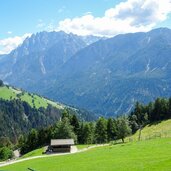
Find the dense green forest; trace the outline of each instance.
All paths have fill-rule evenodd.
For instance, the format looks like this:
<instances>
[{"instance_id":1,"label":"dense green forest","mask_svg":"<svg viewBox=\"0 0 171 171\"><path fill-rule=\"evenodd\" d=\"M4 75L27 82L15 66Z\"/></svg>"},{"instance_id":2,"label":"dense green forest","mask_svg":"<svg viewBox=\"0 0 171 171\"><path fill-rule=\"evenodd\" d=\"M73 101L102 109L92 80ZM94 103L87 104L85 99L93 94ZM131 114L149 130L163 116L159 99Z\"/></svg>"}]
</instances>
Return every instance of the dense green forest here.
<instances>
[{"instance_id":1,"label":"dense green forest","mask_svg":"<svg viewBox=\"0 0 171 171\"><path fill-rule=\"evenodd\" d=\"M27 102L23 102L20 100L12 100L8 101L6 100L0 99L0 106L1 104L0 111L0 120L1 124L0 125L0 135L3 137L9 137L13 142L17 142L17 137L22 133L26 133L32 128L36 128L45 127L52 124L57 120L59 120L61 113L61 111L52 106L49 105L46 109L44 108L38 108L40 109L32 108Z\"/></svg>"},{"instance_id":2,"label":"dense green forest","mask_svg":"<svg viewBox=\"0 0 171 171\"><path fill-rule=\"evenodd\" d=\"M54 124L60 118L62 113L66 108L72 116L74 114L77 115L80 120L84 120L89 121L94 120L96 116L85 110L67 106L62 104L56 103L46 98L17 89L6 85L0 80L0 123L1 121L0 128L0 137L9 137L12 142L17 142L18 136L23 133L29 133L27 132L33 128L40 128L48 126Z\"/></svg>"}]
</instances>

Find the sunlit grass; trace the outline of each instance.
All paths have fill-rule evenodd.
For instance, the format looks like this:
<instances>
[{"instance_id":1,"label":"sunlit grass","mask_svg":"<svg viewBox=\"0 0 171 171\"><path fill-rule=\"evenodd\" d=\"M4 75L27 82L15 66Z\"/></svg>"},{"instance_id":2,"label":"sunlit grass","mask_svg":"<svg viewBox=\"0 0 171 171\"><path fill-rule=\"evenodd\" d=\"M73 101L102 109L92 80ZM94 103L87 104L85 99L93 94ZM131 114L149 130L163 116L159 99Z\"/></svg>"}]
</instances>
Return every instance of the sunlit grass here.
<instances>
[{"instance_id":1,"label":"sunlit grass","mask_svg":"<svg viewBox=\"0 0 171 171\"><path fill-rule=\"evenodd\" d=\"M158 123L152 125L148 125L143 128L141 132L141 140L145 140L157 138L164 137L171 137L171 118L170 120L162 121ZM134 140L132 141L138 140L139 132L138 130L134 135L130 137L130 140ZM128 137L127 141L129 139Z\"/></svg>"},{"instance_id":2,"label":"sunlit grass","mask_svg":"<svg viewBox=\"0 0 171 171\"><path fill-rule=\"evenodd\" d=\"M37 171L81 171L108 171L119 170L126 171L124 170L133 171L147 171L151 170L156 171L169 171L171 168L171 138L160 138L156 139L137 142L134 142L103 147L99 147L89 150L85 152L68 155L51 157L35 159L25 161L4 167L1 168L1 170L16 171L25 171L29 167L34 169Z\"/></svg>"},{"instance_id":3,"label":"sunlit grass","mask_svg":"<svg viewBox=\"0 0 171 171\"><path fill-rule=\"evenodd\" d=\"M54 102L37 95L28 93L27 92L23 92L20 90L15 89L11 87L3 86L4 87L0 87L0 98L7 100L14 99L21 99L21 100L26 102L32 107L34 107L38 109L38 108L42 107L47 108L48 104L49 104L59 109L64 109L65 106L61 104L57 103Z\"/></svg>"}]
</instances>

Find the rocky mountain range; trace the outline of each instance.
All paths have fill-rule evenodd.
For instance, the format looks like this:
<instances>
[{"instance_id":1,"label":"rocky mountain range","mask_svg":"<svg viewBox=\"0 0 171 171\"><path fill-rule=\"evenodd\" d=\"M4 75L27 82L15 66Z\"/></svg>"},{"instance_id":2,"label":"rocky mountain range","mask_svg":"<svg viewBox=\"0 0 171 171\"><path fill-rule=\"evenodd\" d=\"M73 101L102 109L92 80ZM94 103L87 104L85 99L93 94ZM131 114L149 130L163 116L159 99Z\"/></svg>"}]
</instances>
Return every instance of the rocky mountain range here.
<instances>
[{"instance_id":1,"label":"rocky mountain range","mask_svg":"<svg viewBox=\"0 0 171 171\"><path fill-rule=\"evenodd\" d=\"M160 28L144 33L133 33L118 35L112 38L104 39L92 36L86 37L77 36L72 34L67 34L63 32L42 32L32 36L24 41L22 45L7 55L0 57L0 78L4 81L16 86L20 87L33 92L39 93L55 100L72 105L81 107L106 116L117 115L124 113L130 112L136 101L146 103L153 100L157 97L169 97L171 94L171 34L171 30L166 28Z\"/></svg>"}]
</instances>

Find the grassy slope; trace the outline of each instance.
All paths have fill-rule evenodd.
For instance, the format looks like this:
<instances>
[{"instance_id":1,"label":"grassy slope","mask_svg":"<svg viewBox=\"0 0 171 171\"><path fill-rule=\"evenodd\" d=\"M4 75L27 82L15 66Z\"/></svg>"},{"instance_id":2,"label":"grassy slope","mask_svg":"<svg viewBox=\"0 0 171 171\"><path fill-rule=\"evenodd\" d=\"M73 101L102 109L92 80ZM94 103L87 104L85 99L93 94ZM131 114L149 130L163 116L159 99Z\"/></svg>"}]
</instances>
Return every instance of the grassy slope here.
<instances>
[{"instance_id":1,"label":"grassy slope","mask_svg":"<svg viewBox=\"0 0 171 171\"><path fill-rule=\"evenodd\" d=\"M6 100L9 100L11 98L9 97L16 98L16 93L17 95L16 91L12 91L14 90L10 88L8 89L5 85L4 87L0 87L0 97Z\"/></svg>"},{"instance_id":2,"label":"grassy slope","mask_svg":"<svg viewBox=\"0 0 171 171\"><path fill-rule=\"evenodd\" d=\"M22 156L21 158L25 158L37 156L41 156L42 154L45 150L45 148L43 147L38 149L37 149L30 152Z\"/></svg>"},{"instance_id":3,"label":"grassy slope","mask_svg":"<svg viewBox=\"0 0 171 171\"><path fill-rule=\"evenodd\" d=\"M145 140L152 139L160 137L171 137L171 119L169 120L163 121L157 124L151 125L147 125L142 131L141 136L141 140ZM29 154L24 155L23 158L31 157L36 156L40 156L44 150L44 148L39 148L41 149L38 149L28 153ZM127 142L129 142L129 140L136 141L138 140L138 136L139 132L138 132L132 136L127 138L126 141ZM95 144L87 144L83 145L77 145L77 148L80 149L80 150L88 147L93 145ZM122 141L120 140L116 141L118 142L118 143ZM159 136L160 135L162 136Z\"/></svg>"},{"instance_id":4,"label":"grassy slope","mask_svg":"<svg viewBox=\"0 0 171 171\"><path fill-rule=\"evenodd\" d=\"M30 152L21 157L22 158L32 157L37 156L41 156L43 152L44 152L46 147L42 147L42 148L37 149ZM87 148L91 146L94 146L94 144L85 144L81 145L76 145L77 147L77 149L81 150L85 148Z\"/></svg>"},{"instance_id":5,"label":"grassy slope","mask_svg":"<svg viewBox=\"0 0 171 171\"><path fill-rule=\"evenodd\" d=\"M114 145L113 146L99 147L85 152L74 154L63 156L59 156L37 159L31 160L18 163L1 168L0 169L15 171L23 170L21 171L27 170L28 167L35 169L37 171L56 171L60 170L65 171L78 171L80 170L85 171L89 170L90 171L103 171L124 170L135 171L142 170L146 170L167 171L171 170L171 138L163 138L159 139L156 139L138 142L134 142L130 143Z\"/></svg>"},{"instance_id":6,"label":"grassy slope","mask_svg":"<svg viewBox=\"0 0 171 171\"><path fill-rule=\"evenodd\" d=\"M80 150L96 145L94 144L84 144L80 145L76 145L78 150Z\"/></svg>"},{"instance_id":7,"label":"grassy slope","mask_svg":"<svg viewBox=\"0 0 171 171\"><path fill-rule=\"evenodd\" d=\"M51 104L51 105L56 107L60 109L62 109L65 107L61 104L59 104L44 98L40 96L34 94L30 94L26 92L22 93L22 91L17 89L15 89L11 87L3 86L5 87L0 87L0 98L7 100L20 98L23 102L24 101L28 102L33 108L34 104L36 108L42 107L46 107L45 108L49 105L47 104Z\"/></svg>"},{"instance_id":8,"label":"grassy slope","mask_svg":"<svg viewBox=\"0 0 171 171\"><path fill-rule=\"evenodd\" d=\"M144 128L143 129L141 133L141 140L146 140L155 138L160 137L171 137L171 119L169 120L163 121L159 123L157 123L153 125L148 125ZM139 132L138 130L134 135L130 137L130 139L135 140L139 139L138 138Z\"/></svg>"},{"instance_id":9,"label":"grassy slope","mask_svg":"<svg viewBox=\"0 0 171 171\"><path fill-rule=\"evenodd\" d=\"M166 137L171 137L171 120L163 121L155 125L147 126L142 130L142 139L147 141L136 142L136 141L124 144L120 144L107 147L101 147L94 149L88 151L83 153L74 154L66 156L61 156L49 158L36 159L15 164L10 166L4 167L4 169L9 170L17 171L18 170L27 170L28 167L31 167L37 170L45 171L70 170L85 170L130 170L167 170L171 170L171 138L163 138ZM40 148L29 153L22 157L24 158L41 155L44 148ZM131 137L127 139L137 140L138 132ZM78 145L77 148L81 149L87 147L87 145ZM161 138L157 138L159 134Z\"/></svg>"}]
</instances>

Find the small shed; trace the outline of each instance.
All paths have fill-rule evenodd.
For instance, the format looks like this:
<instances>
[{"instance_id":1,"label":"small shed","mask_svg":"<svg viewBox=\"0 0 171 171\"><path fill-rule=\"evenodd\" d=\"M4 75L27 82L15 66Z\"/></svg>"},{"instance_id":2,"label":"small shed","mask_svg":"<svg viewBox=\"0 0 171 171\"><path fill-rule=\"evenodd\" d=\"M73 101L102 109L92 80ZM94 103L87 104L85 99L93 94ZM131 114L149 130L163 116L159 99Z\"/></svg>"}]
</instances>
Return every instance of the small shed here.
<instances>
[{"instance_id":1,"label":"small shed","mask_svg":"<svg viewBox=\"0 0 171 171\"><path fill-rule=\"evenodd\" d=\"M51 141L50 148L51 152L57 153L66 152L71 152L71 146L74 145L74 140L72 139L52 139Z\"/></svg>"}]
</instances>

